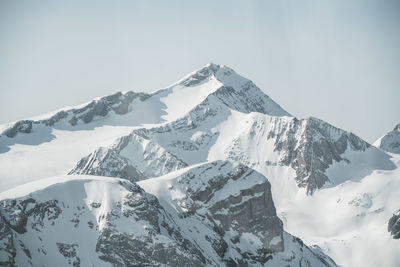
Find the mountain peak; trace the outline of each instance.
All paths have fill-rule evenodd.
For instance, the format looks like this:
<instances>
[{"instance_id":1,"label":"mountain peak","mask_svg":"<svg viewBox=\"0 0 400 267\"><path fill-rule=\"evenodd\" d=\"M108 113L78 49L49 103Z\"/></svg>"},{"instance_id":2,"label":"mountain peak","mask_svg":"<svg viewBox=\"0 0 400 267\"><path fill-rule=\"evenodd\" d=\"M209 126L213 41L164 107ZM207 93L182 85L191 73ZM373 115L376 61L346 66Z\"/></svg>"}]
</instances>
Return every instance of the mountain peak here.
<instances>
[{"instance_id":1,"label":"mountain peak","mask_svg":"<svg viewBox=\"0 0 400 267\"><path fill-rule=\"evenodd\" d=\"M385 135L378 139L374 144L377 147L385 151L397 154L400 154L400 123L395 126L393 130L389 132Z\"/></svg>"},{"instance_id":2,"label":"mountain peak","mask_svg":"<svg viewBox=\"0 0 400 267\"><path fill-rule=\"evenodd\" d=\"M221 71L221 70L227 72L234 73L236 74L234 70L231 68L223 64L218 64L210 62L210 63L207 64L199 70L194 72L197 72L203 70L208 70L212 72L215 75Z\"/></svg>"},{"instance_id":3,"label":"mountain peak","mask_svg":"<svg viewBox=\"0 0 400 267\"><path fill-rule=\"evenodd\" d=\"M209 63L201 68L191 73L176 83L186 87L190 87L198 85L209 80L213 78L218 81L225 85L242 85L251 81L244 78L238 74L231 68L227 66L213 63Z\"/></svg>"}]
</instances>

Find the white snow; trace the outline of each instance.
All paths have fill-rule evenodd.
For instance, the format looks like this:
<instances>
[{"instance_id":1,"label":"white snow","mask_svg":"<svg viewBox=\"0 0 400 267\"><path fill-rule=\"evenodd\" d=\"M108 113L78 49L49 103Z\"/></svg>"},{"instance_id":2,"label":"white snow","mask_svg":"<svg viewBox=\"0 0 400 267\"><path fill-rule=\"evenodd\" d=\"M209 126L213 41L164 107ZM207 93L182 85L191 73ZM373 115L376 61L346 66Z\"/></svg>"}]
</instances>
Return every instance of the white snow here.
<instances>
[{"instance_id":1,"label":"white snow","mask_svg":"<svg viewBox=\"0 0 400 267\"><path fill-rule=\"evenodd\" d=\"M285 203L281 201L275 201L278 214L283 218L285 230L303 239L306 244L315 244L321 247L325 253L334 259L337 264L344 266L399 266L400 262L399 252L400 248L400 243L392 238L387 230L387 223L390 217L399 209L398 192L400 188L400 168L392 171L375 171L363 178L356 181L348 181L337 186L316 191L312 197L299 193L288 195L285 191L277 189L277 185L271 180L273 191L274 200L286 198L290 200ZM392 160L399 166L400 156Z\"/></svg>"},{"instance_id":2,"label":"white snow","mask_svg":"<svg viewBox=\"0 0 400 267\"><path fill-rule=\"evenodd\" d=\"M293 121L293 117L285 116L276 117L254 112L246 114L227 108L212 96L208 98L209 106L218 112L215 117L202 123L196 129L171 132L156 136L157 143L144 139L137 143L128 145L121 155L132 158L140 158L144 152L160 156L167 149L191 166L156 178L145 180L139 183L146 191L157 196L160 202L179 223L178 213L186 210L178 201L185 197L187 188L191 186L201 186L207 178L196 180L190 185L183 185L176 180L185 172L211 161L228 159L242 162L263 174L270 182L275 206L287 232L299 237L308 245L316 244L340 265L347 266L400 266L400 242L391 238L387 230L387 223L392 214L399 210L400 172L400 156L370 148L363 152L346 151L343 156L353 163L348 165L345 161L333 164L325 171L332 181L311 196L307 196L304 189L297 188L294 169L279 163L282 156L275 149L274 139L267 139L270 132L286 129ZM35 124L33 134L20 133L14 138L0 136L0 199L17 198L45 190L47 195L67 200L82 199L88 208L92 202L102 203L99 209L90 209L91 220L95 221L112 209L116 201L127 192L117 183L120 179L108 177L81 176L65 176L79 160L101 146L108 147L118 138L130 134L133 130L144 127L151 128L185 118L191 120L190 112L210 95L223 85L240 88L250 81L234 73L227 67L221 65L216 74L193 86L186 87L181 84L187 77L169 87L159 91L145 101L135 101L130 107L130 112L124 115L117 115L112 112L105 117L97 117L88 124L79 123L76 127L67 123L68 118L50 127ZM208 228L192 219L188 219L180 222L191 226L182 225L182 231L189 236L194 235L197 240L203 240ZM214 201L238 193L240 189L250 186L242 181L229 181L224 191L215 196ZM78 241L93 247L95 236L81 231L65 238L65 242ZM257 239L250 235L243 235L241 242L249 247L257 245ZM387 163L389 159L397 166L394 170L377 170ZM195 150L183 149L177 141L185 141L196 146ZM90 255L88 259L88 265L101 266L103 262ZM285 234L284 239L288 247L294 246L290 235ZM51 231L45 235L46 242L54 243ZM143 230L125 226L126 230L140 234ZM148 167L146 162L136 161L138 169ZM46 119L58 111L33 118ZM59 255L58 251L48 249L48 255ZM0 125L1 132L12 124ZM209 248L204 248L210 256L215 252ZM380 147L382 138L373 145ZM331 134L334 138L337 132L333 129ZM21 267L27 262L17 262ZM26 238L38 238L29 234ZM271 244L279 241L277 236ZM61 109L66 111L74 106ZM176 147L168 146L175 142ZM35 252L34 257L42 255ZM302 131L306 125L300 125ZM252 183L260 182L256 179Z\"/></svg>"}]
</instances>

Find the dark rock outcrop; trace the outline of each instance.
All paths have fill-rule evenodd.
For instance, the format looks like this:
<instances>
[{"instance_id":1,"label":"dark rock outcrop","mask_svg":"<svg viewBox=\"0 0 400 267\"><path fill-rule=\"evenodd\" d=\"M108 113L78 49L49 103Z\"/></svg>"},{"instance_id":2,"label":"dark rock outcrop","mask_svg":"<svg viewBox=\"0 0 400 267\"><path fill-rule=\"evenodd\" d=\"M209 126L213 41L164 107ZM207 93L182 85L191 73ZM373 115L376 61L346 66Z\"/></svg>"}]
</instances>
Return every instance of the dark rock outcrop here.
<instances>
[{"instance_id":1,"label":"dark rock outcrop","mask_svg":"<svg viewBox=\"0 0 400 267\"><path fill-rule=\"evenodd\" d=\"M107 116L112 111L119 115L125 114L129 111L129 107L134 100L144 101L149 98L152 94L140 93L135 93L131 91L124 93L118 92L112 95L106 96L99 99L91 101L90 103L81 108L66 109L58 112L47 119L39 120L22 120L15 123L5 130L0 134L13 139L18 133L32 133L34 130L34 125L43 125L51 127L57 123L64 119L68 119L68 123L73 126L77 125L80 122L86 124L91 122L96 116L103 117Z\"/></svg>"},{"instance_id":2,"label":"dark rock outcrop","mask_svg":"<svg viewBox=\"0 0 400 267\"><path fill-rule=\"evenodd\" d=\"M276 214L269 183L263 175L241 164L236 164L226 161L216 161L191 168L169 180L170 187L162 187L159 198L146 192L138 185L126 180L76 177L58 184L53 184L15 199L4 199L0 201L0 257L2 266L35 266L39 264L45 266L63 265L84 266L89 261L94 265L106 262L114 266L256 266L265 264L269 266L282 265L283 263L316 262L322 266L335 266L334 262L321 253L316 253L301 242L283 231L282 223ZM174 198L167 197L170 192Z\"/></svg>"},{"instance_id":3,"label":"dark rock outcrop","mask_svg":"<svg viewBox=\"0 0 400 267\"><path fill-rule=\"evenodd\" d=\"M388 224L388 230L391 234L394 240L395 239L400 239L400 210L396 213L389 219Z\"/></svg>"},{"instance_id":4,"label":"dark rock outcrop","mask_svg":"<svg viewBox=\"0 0 400 267\"><path fill-rule=\"evenodd\" d=\"M120 138L111 147L105 148L100 148L79 161L77 165L68 174L85 174L125 178L133 182L142 180L149 177L156 177L187 166L187 164L180 159L157 144L153 143L141 135L135 132L130 135Z\"/></svg>"},{"instance_id":5,"label":"dark rock outcrop","mask_svg":"<svg viewBox=\"0 0 400 267\"><path fill-rule=\"evenodd\" d=\"M400 154L400 124L398 124L393 130L389 132L380 139L378 147L383 150L389 152L397 154Z\"/></svg>"}]
</instances>

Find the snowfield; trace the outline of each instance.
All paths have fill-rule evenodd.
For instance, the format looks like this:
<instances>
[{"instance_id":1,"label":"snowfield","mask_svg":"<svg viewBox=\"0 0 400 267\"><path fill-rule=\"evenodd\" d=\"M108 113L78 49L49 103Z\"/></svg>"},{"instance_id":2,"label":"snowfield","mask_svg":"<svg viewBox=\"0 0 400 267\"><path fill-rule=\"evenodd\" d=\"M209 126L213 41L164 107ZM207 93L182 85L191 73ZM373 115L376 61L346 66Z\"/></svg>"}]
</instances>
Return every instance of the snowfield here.
<instances>
[{"instance_id":1,"label":"snowfield","mask_svg":"<svg viewBox=\"0 0 400 267\"><path fill-rule=\"evenodd\" d=\"M400 230L400 222L394 214L400 210L400 182L399 125L372 145L356 135L313 117L302 119L294 117L261 91L253 82L237 74L229 67L211 63L185 77L173 85L150 94L128 91L98 98L78 106L66 107L55 112L0 126L0 266L120 266L144 265L159 266L287 266L400 266L400 241L394 233Z\"/></svg>"}]
</instances>

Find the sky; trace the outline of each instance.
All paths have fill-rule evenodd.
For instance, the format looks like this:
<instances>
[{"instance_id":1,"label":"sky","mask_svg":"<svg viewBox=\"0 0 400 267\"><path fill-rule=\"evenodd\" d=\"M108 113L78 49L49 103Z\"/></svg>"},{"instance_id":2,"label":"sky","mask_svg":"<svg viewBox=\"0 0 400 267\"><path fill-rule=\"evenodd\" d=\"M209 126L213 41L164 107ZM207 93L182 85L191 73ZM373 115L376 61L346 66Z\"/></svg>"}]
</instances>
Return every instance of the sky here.
<instances>
[{"instance_id":1,"label":"sky","mask_svg":"<svg viewBox=\"0 0 400 267\"><path fill-rule=\"evenodd\" d=\"M353 0L233 1L80 1L38 0L34 1L2 0L0 4L0 123L10 122L53 111L65 106L84 103L96 97L128 90L150 92L170 85L189 73L211 62L226 65L253 82L290 113L300 118L312 116L322 119L336 126L353 132L368 141L373 142L400 122L400 0Z\"/></svg>"}]
</instances>

